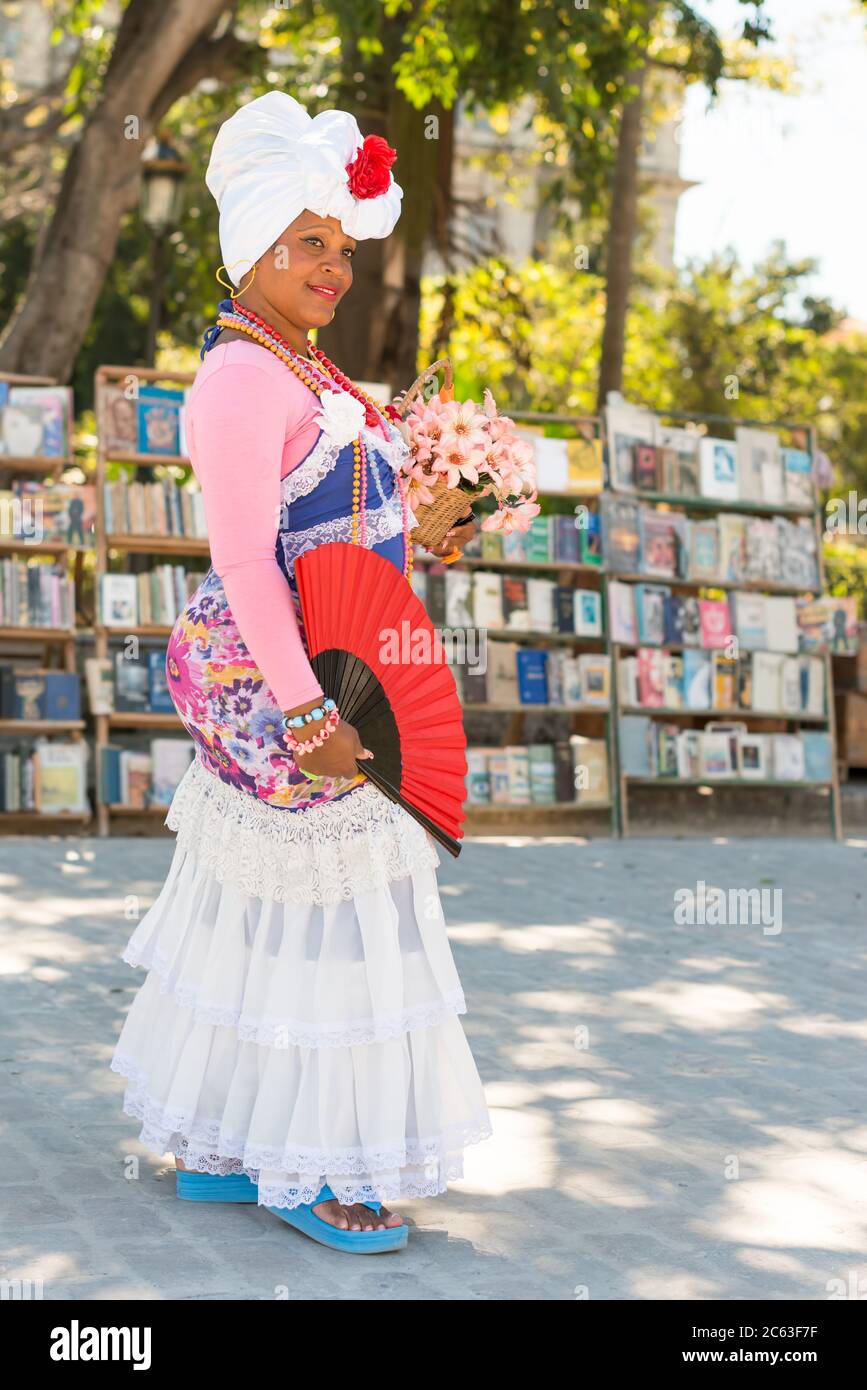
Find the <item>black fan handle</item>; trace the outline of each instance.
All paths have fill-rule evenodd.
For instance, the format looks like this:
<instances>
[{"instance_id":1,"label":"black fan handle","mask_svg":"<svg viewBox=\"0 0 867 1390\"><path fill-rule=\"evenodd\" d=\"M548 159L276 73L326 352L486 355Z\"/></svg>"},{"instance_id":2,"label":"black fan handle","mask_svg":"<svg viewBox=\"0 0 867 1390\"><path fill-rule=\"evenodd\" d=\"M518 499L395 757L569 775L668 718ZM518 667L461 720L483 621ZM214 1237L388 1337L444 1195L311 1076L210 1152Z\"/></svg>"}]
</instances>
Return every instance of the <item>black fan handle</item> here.
<instances>
[{"instance_id":1,"label":"black fan handle","mask_svg":"<svg viewBox=\"0 0 867 1390\"><path fill-rule=\"evenodd\" d=\"M387 796L394 802L400 805L414 818L455 858L459 856L462 847L460 842L450 835L419 809L402 796L390 782L370 766L370 760L362 760L356 759L357 767Z\"/></svg>"}]
</instances>

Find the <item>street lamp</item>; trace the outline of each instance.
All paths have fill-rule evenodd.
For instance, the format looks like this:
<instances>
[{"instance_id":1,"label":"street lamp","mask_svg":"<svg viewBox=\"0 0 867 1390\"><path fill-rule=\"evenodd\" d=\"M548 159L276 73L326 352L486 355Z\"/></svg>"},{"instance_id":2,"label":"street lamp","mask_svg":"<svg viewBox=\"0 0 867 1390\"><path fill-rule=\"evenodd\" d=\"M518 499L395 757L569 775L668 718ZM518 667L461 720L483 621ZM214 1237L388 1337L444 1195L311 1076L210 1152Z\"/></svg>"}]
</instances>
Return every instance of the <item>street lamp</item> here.
<instances>
[{"instance_id":1,"label":"street lamp","mask_svg":"<svg viewBox=\"0 0 867 1390\"><path fill-rule=\"evenodd\" d=\"M168 132L161 130L147 143L142 157L141 212L143 221L152 233L151 279L149 315L146 345L146 360L151 365L155 364L156 342L161 320L162 288L165 259L164 253L167 236L178 222L182 203L182 185L188 166L170 140Z\"/></svg>"}]
</instances>

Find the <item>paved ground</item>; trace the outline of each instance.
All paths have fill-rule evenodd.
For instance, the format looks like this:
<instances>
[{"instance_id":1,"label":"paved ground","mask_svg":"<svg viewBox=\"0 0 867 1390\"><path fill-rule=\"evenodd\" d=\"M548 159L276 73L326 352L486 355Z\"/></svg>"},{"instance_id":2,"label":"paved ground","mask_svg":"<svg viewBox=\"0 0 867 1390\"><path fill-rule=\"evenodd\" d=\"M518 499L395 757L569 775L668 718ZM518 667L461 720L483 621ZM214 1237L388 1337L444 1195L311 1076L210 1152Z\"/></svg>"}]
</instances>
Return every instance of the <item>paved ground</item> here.
<instances>
[{"instance_id":1,"label":"paved ground","mask_svg":"<svg viewBox=\"0 0 867 1390\"><path fill-rule=\"evenodd\" d=\"M0 1080L3 1277L44 1279L44 1298L217 1299L394 1299L543 1300L867 1296L867 957L863 916L867 902L867 839L839 845L815 841L469 842L459 862L443 864L441 879L457 961L470 1003L465 1023L487 1090L496 1136L470 1151L466 1178L446 1197L404 1206L415 1227L405 1254L356 1260L322 1250L262 1211L187 1206L174 1199L170 1164L147 1155L135 1142L138 1126L119 1111L123 1080L107 1071L114 1040L141 976L118 959L133 925L123 915L129 895L152 901L170 858L168 840L0 842L0 891L5 892ZM674 921L674 893L700 881L725 888L780 890L781 931L754 925L687 925ZM129 1154L141 1157L138 1181L123 1178Z\"/></svg>"}]
</instances>

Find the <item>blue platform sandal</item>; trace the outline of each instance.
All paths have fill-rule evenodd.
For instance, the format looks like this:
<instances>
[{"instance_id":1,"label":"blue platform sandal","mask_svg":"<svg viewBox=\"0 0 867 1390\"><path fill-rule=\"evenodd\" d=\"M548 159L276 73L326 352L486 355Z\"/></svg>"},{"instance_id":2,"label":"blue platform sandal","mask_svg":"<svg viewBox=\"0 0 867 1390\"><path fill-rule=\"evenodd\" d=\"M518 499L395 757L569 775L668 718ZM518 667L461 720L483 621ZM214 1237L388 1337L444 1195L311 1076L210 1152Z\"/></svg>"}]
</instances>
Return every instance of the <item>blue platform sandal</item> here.
<instances>
[{"instance_id":1,"label":"blue platform sandal","mask_svg":"<svg viewBox=\"0 0 867 1390\"><path fill-rule=\"evenodd\" d=\"M237 1203L256 1203L258 1199L258 1187L245 1173L235 1173L220 1175L177 1169L176 1174L177 1183L176 1190L178 1197L185 1200L198 1201Z\"/></svg>"},{"instance_id":2,"label":"blue platform sandal","mask_svg":"<svg viewBox=\"0 0 867 1390\"><path fill-rule=\"evenodd\" d=\"M339 1251L362 1254L382 1253L407 1247L408 1229L406 1225L374 1231L353 1231L337 1229L312 1212L313 1207L326 1200L335 1199L333 1191L327 1185L322 1187L314 1202L290 1209L271 1206L265 1208L307 1236L326 1246ZM378 1214L381 1203L366 1200L363 1204Z\"/></svg>"}]
</instances>

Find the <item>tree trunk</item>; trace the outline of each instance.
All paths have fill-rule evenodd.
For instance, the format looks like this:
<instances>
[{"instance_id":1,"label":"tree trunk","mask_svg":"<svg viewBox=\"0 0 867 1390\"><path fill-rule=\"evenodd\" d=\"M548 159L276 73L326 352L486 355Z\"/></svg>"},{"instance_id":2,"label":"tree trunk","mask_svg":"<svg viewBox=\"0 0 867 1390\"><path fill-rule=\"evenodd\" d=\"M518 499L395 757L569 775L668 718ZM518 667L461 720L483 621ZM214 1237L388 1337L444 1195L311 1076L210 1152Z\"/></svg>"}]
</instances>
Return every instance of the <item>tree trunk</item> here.
<instances>
[{"instance_id":1,"label":"tree trunk","mask_svg":"<svg viewBox=\"0 0 867 1390\"><path fill-rule=\"evenodd\" d=\"M5 371L52 376L67 381L114 254L122 216L135 204L141 176L141 156L144 144L162 114L161 97L165 91L176 93L186 60L225 10L225 0L132 0L123 15L99 99L66 166L57 202L33 263L26 292L0 344L0 367ZM138 118L137 138L127 138L131 116ZM197 80L196 65L190 66L191 81Z\"/></svg>"},{"instance_id":2,"label":"tree trunk","mask_svg":"<svg viewBox=\"0 0 867 1390\"><path fill-rule=\"evenodd\" d=\"M606 271L606 305L601 350L597 403L598 413L605 407L608 391L620 391L622 383L626 319L629 299L634 241L636 236L639 174L638 162L641 143L646 67L630 78L630 85L638 88L637 95L623 106L613 180L608 235Z\"/></svg>"}]
</instances>

